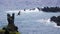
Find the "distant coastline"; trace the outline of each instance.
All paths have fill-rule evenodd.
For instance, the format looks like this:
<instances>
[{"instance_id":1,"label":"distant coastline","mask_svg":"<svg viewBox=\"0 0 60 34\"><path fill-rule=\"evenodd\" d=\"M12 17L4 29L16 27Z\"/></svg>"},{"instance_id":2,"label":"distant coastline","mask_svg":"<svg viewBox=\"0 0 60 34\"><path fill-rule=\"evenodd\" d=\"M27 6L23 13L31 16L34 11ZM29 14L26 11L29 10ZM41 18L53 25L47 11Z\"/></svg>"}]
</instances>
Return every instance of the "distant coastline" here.
<instances>
[{"instance_id":1,"label":"distant coastline","mask_svg":"<svg viewBox=\"0 0 60 34\"><path fill-rule=\"evenodd\" d=\"M60 7L45 7L41 9L42 11L47 12L60 12Z\"/></svg>"}]
</instances>

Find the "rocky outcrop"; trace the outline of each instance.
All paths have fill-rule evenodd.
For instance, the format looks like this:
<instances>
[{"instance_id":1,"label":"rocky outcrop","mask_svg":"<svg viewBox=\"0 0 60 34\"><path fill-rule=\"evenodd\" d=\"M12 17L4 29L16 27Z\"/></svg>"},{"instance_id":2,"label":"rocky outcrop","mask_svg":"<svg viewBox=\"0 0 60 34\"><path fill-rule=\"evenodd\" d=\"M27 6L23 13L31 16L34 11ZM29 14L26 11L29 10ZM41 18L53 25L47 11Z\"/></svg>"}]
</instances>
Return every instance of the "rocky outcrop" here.
<instances>
[{"instance_id":1,"label":"rocky outcrop","mask_svg":"<svg viewBox=\"0 0 60 34\"><path fill-rule=\"evenodd\" d=\"M19 27L15 26L14 21L14 14L15 16L14 12L11 17L10 14L7 14L7 18L8 24L7 26L2 28L4 31L5 29L5 34L9 34L10 30L12 32L18 32L18 28Z\"/></svg>"},{"instance_id":2,"label":"rocky outcrop","mask_svg":"<svg viewBox=\"0 0 60 34\"><path fill-rule=\"evenodd\" d=\"M60 12L60 7L46 7L42 8L42 11L47 12Z\"/></svg>"},{"instance_id":3,"label":"rocky outcrop","mask_svg":"<svg viewBox=\"0 0 60 34\"><path fill-rule=\"evenodd\" d=\"M56 16L58 17L54 16L50 18L50 22L51 21L55 22L59 27L60 25L60 16Z\"/></svg>"}]
</instances>

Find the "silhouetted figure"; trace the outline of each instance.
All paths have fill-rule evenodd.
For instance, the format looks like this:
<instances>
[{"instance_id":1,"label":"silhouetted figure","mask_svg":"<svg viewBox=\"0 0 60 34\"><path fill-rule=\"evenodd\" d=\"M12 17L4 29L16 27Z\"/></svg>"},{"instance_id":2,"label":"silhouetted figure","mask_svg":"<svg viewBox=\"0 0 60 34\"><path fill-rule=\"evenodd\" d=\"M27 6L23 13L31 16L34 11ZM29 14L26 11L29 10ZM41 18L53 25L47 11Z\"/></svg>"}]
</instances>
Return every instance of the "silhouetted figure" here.
<instances>
[{"instance_id":1,"label":"silhouetted figure","mask_svg":"<svg viewBox=\"0 0 60 34\"><path fill-rule=\"evenodd\" d=\"M18 15L20 15L20 11L19 10Z\"/></svg>"}]
</instances>

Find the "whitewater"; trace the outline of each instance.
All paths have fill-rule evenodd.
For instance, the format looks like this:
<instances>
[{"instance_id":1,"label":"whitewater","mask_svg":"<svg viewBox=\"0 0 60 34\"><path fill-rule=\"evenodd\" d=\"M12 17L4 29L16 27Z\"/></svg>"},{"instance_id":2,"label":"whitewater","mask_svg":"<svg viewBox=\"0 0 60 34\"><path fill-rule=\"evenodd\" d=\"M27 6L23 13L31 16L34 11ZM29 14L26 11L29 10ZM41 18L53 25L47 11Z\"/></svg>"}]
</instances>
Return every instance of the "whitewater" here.
<instances>
[{"instance_id":1,"label":"whitewater","mask_svg":"<svg viewBox=\"0 0 60 34\"><path fill-rule=\"evenodd\" d=\"M50 18L53 16L60 16L60 13L59 12L55 13L49 12L51 13L47 12L39 11L36 7L35 10L31 10L27 9L24 11L25 10L18 10L6 11L0 13L0 28L1 28L8 24L7 19L7 13L8 13L10 14L15 13L15 24L18 28L19 32L22 34L60 34L60 26L57 26L56 23L50 21ZM17 16L17 13L20 11L20 15Z\"/></svg>"}]
</instances>

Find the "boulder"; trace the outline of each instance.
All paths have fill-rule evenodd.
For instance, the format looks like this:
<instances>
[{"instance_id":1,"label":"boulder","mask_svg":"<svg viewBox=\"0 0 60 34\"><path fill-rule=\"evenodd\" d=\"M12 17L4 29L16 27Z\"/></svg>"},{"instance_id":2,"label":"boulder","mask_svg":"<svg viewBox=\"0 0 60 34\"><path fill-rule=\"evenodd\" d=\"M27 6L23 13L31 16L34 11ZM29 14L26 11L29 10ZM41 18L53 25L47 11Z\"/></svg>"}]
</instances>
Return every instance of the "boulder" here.
<instances>
[{"instance_id":1,"label":"boulder","mask_svg":"<svg viewBox=\"0 0 60 34\"><path fill-rule=\"evenodd\" d=\"M58 17L54 16L50 18L50 22L51 21L55 22L59 27L60 25L60 16L56 16Z\"/></svg>"}]
</instances>

